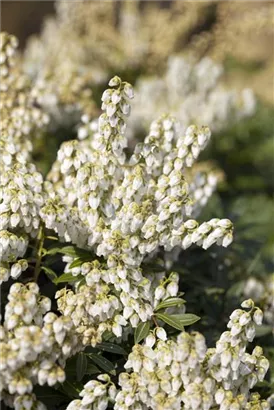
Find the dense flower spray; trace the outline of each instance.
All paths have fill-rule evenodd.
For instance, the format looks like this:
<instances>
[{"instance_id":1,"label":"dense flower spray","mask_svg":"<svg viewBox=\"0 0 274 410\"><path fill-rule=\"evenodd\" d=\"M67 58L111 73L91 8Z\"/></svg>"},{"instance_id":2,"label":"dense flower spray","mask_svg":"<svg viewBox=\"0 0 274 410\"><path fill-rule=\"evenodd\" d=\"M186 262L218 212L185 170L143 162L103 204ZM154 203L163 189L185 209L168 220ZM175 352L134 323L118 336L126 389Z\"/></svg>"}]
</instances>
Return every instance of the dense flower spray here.
<instances>
[{"instance_id":1,"label":"dense flower spray","mask_svg":"<svg viewBox=\"0 0 274 410\"><path fill-rule=\"evenodd\" d=\"M98 380L91 379L78 394L81 399L73 400L67 409L106 409L111 402L115 410L132 409L204 409L269 409L268 403L250 391L258 381L263 381L269 365L260 347L255 347L250 355L245 349L255 336L255 324L261 325L263 314L250 299L241 304L246 309L232 312L227 331L222 334L215 348L207 349L203 335L197 332L186 333L185 327L196 322L199 317L186 312L179 288L179 274L171 270L178 249L182 251L195 244L206 250L214 244L226 247L233 241L233 227L230 220L216 218L200 223L196 219L217 185L220 174L204 165L195 167L194 163L209 141L211 133L208 127L189 125L183 133L174 117L165 114L152 123L148 134L143 142L137 144L131 154L127 153L126 123L133 94L133 87L116 76L109 81L109 88L102 95L102 114L96 122L83 115L77 139L63 143L58 151L56 160L45 180L31 161L31 142L24 137L46 127L47 117L34 99L27 100L23 117L28 119L28 128L25 132L17 108L22 102L21 93L9 93L8 86L3 90L8 101L1 126L0 191L0 266L1 282L8 282L7 301L0 330L0 389L5 402L16 409L43 409L44 405L35 395L37 385L64 389L68 361L77 354L77 372L82 373L88 355L105 370L108 364L97 351L107 339L115 341L121 353L121 341L131 342L134 334L134 343L127 359L120 368L110 368L120 376L115 379L112 372L99 374ZM1 38L3 68L1 72L7 83L17 76L17 72L9 73L16 43L14 38L4 33ZM46 272L55 285L66 284L55 292L56 302L41 294L38 283L41 271ZM60 277L50 268L50 257L63 254L64 272ZM56 241L58 246L47 246L47 241ZM181 333L169 333L170 326ZM158 266L155 258L163 256Z\"/></svg>"}]
</instances>

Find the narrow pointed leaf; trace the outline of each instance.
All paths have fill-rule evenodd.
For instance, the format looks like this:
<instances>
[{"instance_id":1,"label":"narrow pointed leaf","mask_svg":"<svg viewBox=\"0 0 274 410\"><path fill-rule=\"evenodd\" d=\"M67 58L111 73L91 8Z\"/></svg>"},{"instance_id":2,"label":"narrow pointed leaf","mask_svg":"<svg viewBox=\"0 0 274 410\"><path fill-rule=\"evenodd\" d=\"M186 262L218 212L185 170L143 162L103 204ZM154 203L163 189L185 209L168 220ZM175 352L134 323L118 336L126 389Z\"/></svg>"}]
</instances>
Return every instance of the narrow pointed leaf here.
<instances>
[{"instance_id":1,"label":"narrow pointed leaf","mask_svg":"<svg viewBox=\"0 0 274 410\"><path fill-rule=\"evenodd\" d=\"M81 266L82 264L91 260L91 256L86 256L84 257L80 257L75 259L69 266L70 269L74 269L73 268Z\"/></svg>"},{"instance_id":2,"label":"narrow pointed leaf","mask_svg":"<svg viewBox=\"0 0 274 410\"><path fill-rule=\"evenodd\" d=\"M83 277L81 275L79 276L74 276L70 273L65 273L53 280L53 281L55 284L64 283L74 282L79 280Z\"/></svg>"},{"instance_id":3,"label":"narrow pointed leaf","mask_svg":"<svg viewBox=\"0 0 274 410\"><path fill-rule=\"evenodd\" d=\"M116 344L107 342L103 342L96 345L96 347L97 349L112 353L123 355L127 355L127 352L120 346Z\"/></svg>"},{"instance_id":4,"label":"narrow pointed leaf","mask_svg":"<svg viewBox=\"0 0 274 410\"><path fill-rule=\"evenodd\" d=\"M172 315L175 319L179 320L182 325L184 326L188 326L193 324L199 320L200 320L200 317L199 317L194 314L188 313L184 313L186 314L178 314Z\"/></svg>"},{"instance_id":5,"label":"narrow pointed leaf","mask_svg":"<svg viewBox=\"0 0 274 410\"><path fill-rule=\"evenodd\" d=\"M114 366L110 361L103 357L103 356L91 353L92 354L88 354L88 357L98 366L105 371L112 374L115 374L115 371Z\"/></svg>"},{"instance_id":6,"label":"narrow pointed leaf","mask_svg":"<svg viewBox=\"0 0 274 410\"><path fill-rule=\"evenodd\" d=\"M81 353L78 354L76 365L76 369L77 381L81 381L85 374L86 374L87 366L87 358L85 354L81 352Z\"/></svg>"},{"instance_id":7,"label":"narrow pointed leaf","mask_svg":"<svg viewBox=\"0 0 274 410\"><path fill-rule=\"evenodd\" d=\"M41 268L45 273L50 280L53 281L57 279L58 278L56 274L52 269L45 266L41 266Z\"/></svg>"},{"instance_id":8,"label":"narrow pointed leaf","mask_svg":"<svg viewBox=\"0 0 274 410\"><path fill-rule=\"evenodd\" d=\"M64 246L62 247L53 247L46 251L46 254L49 255L54 255L58 253L76 258L83 257L91 257L92 255L87 251L83 249L78 248L74 246Z\"/></svg>"},{"instance_id":9,"label":"narrow pointed leaf","mask_svg":"<svg viewBox=\"0 0 274 410\"><path fill-rule=\"evenodd\" d=\"M141 342L149 333L150 327L150 323L148 320L147 322L143 322L139 323L139 324L135 330L134 337L135 344L137 344Z\"/></svg>"},{"instance_id":10,"label":"narrow pointed leaf","mask_svg":"<svg viewBox=\"0 0 274 410\"><path fill-rule=\"evenodd\" d=\"M174 316L176 315L171 315L160 313L156 313L156 317L161 320L163 321L170 326L178 330L184 331L184 325L175 317Z\"/></svg>"},{"instance_id":11,"label":"narrow pointed leaf","mask_svg":"<svg viewBox=\"0 0 274 410\"><path fill-rule=\"evenodd\" d=\"M101 372L98 367L93 364L89 363L87 366L86 373L87 374L89 375L101 373Z\"/></svg>"},{"instance_id":12,"label":"narrow pointed leaf","mask_svg":"<svg viewBox=\"0 0 274 410\"><path fill-rule=\"evenodd\" d=\"M66 380L60 387L70 398L79 398L79 394L83 388L83 387L80 383L72 382Z\"/></svg>"},{"instance_id":13,"label":"narrow pointed leaf","mask_svg":"<svg viewBox=\"0 0 274 410\"><path fill-rule=\"evenodd\" d=\"M158 304L156 308L155 307L155 312L159 311L159 310L168 308L176 306L179 306L185 303L186 301L183 299L177 297L173 297L165 300Z\"/></svg>"}]
</instances>

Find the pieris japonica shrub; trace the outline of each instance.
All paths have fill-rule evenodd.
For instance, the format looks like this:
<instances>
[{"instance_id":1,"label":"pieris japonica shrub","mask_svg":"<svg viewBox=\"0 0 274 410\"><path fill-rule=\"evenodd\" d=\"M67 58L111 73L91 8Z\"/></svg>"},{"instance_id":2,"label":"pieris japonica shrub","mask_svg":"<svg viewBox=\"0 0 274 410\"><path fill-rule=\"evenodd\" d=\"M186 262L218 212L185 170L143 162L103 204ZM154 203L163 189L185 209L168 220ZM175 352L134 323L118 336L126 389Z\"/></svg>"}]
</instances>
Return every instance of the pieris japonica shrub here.
<instances>
[{"instance_id":1,"label":"pieris japonica shrub","mask_svg":"<svg viewBox=\"0 0 274 410\"><path fill-rule=\"evenodd\" d=\"M0 335L1 395L7 406L17 409L65 408L70 409L192 409L269 409L270 405L254 389L257 383L263 381L269 366L260 346L247 347L255 338L256 326L262 325L263 313L250 298L231 314L226 330L212 348L207 347L205 337L194 328L189 332L185 328L200 320L194 313L188 313L182 295L179 274L171 269L179 253L194 244L206 250L215 244L226 247L233 241L233 226L230 220L215 218L201 223L196 220L217 185L219 174L207 165L195 166L195 161L210 139L209 127L190 125L183 134L174 117L165 114L151 123L149 132L144 141L137 144L131 153L127 151L126 125L133 93L133 87L116 76L109 81L109 88L102 94L102 113L97 121L90 121L85 114L79 127L79 138L62 144L49 174L44 178L31 161L32 139L47 126L48 118L38 106L36 91L23 80L12 63L16 42L15 37L1 34L1 103L4 111L1 120L0 170L0 277L2 285L3 314Z\"/></svg>"}]
</instances>

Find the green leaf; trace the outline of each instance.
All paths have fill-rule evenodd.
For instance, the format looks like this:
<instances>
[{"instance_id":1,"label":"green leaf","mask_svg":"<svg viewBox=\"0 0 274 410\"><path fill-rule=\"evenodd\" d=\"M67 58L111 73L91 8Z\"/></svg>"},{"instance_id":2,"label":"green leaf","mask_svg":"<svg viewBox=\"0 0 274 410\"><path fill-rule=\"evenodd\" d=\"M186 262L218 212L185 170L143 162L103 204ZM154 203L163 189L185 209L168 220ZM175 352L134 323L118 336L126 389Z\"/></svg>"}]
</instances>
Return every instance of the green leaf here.
<instances>
[{"instance_id":1,"label":"green leaf","mask_svg":"<svg viewBox=\"0 0 274 410\"><path fill-rule=\"evenodd\" d=\"M200 320L200 317L199 317L194 314L187 313L185 314L178 314L172 315L175 319L180 321L180 322L183 326L187 326L191 325Z\"/></svg>"},{"instance_id":2,"label":"green leaf","mask_svg":"<svg viewBox=\"0 0 274 410\"><path fill-rule=\"evenodd\" d=\"M52 236L45 236L45 240L46 239L57 241L59 240L58 237Z\"/></svg>"},{"instance_id":3,"label":"green leaf","mask_svg":"<svg viewBox=\"0 0 274 410\"><path fill-rule=\"evenodd\" d=\"M74 260L69 266L70 269L74 269L73 268L81 266L84 262L87 262L91 260L91 256L87 256L83 257L80 257Z\"/></svg>"},{"instance_id":4,"label":"green leaf","mask_svg":"<svg viewBox=\"0 0 274 410\"><path fill-rule=\"evenodd\" d=\"M81 274L80 276L73 276L72 273L65 273L63 274L52 281L56 284L63 283L68 282L66 283L78 281L82 278Z\"/></svg>"},{"instance_id":5,"label":"green leaf","mask_svg":"<svg viewBox=\"0 0 274 410\"><path fill-rule=\"evenodd\" d=\"M108 360L102 356L95 354L91 353L87 355L89 356L92 361L102 369L107 372L115 375L116 374L113 363L112 363Z\"/></svg>"},{"instance_id":6,"label":"green leaf","mask_svg":"<svg viewBox=\"0 0 274 410\"><path fill-rule=\"evenodd\" d=\"M161 309L169 308L170 307L179 306L185 303L186 301L183 299L176 297L172 297L165 300L158 304L156 308L155 307L155 312L156 312Z\"/></svg>"},{"instance_id":7,"label":"green leaf","mask_svg":"<svg viewBox=\"0 0 274 410\"><path fill-rule=\"evenodd\" d=\"M103 334L103 337L104 341L107 341L111 339L111 337L112 339L114 335L113 334L111 331L106 330Z\"/></svg>"},{"instance_id":8,"label":"green leaf","mask_svg":"<svg viewBox=\"0 0 274 410\"><path fill-rule=\"evenodd\" d=\"M70 379L68 378L73 378L74 381L75 377L75 373L77 358L77 356L75 355L67 360L66 363L65 371L66 373L66 380Z\"/></svg>"},{"instance_id":9,"label":"green leaf","mask_svg":"<svg viewBox=\"0 0 274 410\"><path fill-rule=\"evenodd\" d=\"M107 342L103 342L96 345L96 347L100 350L101 350L112 353L123 355L127 355L127 353L121 346L111 343Z\"/></svg>"},{"instance_id":10,"label":"green leaf","mask_svg":"<svg viewBox=\"0 0 274 410\"><path fill-rule=\"evenodd\" d=\"M91 257L91 253L83 249L78 248L74 246L65 246L63 247L54 247L46 251L46 254L49 255L54 255L58 253L59 253L76 258L83 257Z\"/></svg>"},{"instance_id":11,"label":"green leaf","mask_svg":"<svg viewBox=\"0 0 274 410\"><path fill-rule=\"evenodd\" d=\"M85 276L81 276L77 277L80 278L79 280L78 287L79 285L79 289L82 285L86 285L86 280Z\"/></svg>"},{"instance_id":12,"label":"green leaf","mask_svg":"<svg viewBox=\"0 0 274 410\"><path fill-rule=\"evenodd\" d=\"M49 255L54 255L58 253L60 253L66 255L75 257L75 250L73 246L67 246L63 247L53 247L46 251L46 254Z\"/></svg>"},{"instance_id":13,"label":"green leaf","mask_svg":"<svg viewBox=\"0 0 274 410\"><path fill-rule=\"evenodd\" d=\"M81 353L78 354L76 365L76 369L77 381L81 381L85 374L86 374L87 366L87 359L85 354L81 352Z\"/></svg>"},{"instance_id":14,"label":"green leaf","mask_svg":"<svg viewBox=\"0 0 274 410\"><path fill-rule=\"evenodd\" d=\"M141 342L149 333L150 327L150 323L148 320L147 322L143 322L139 323L139 324L135 330L134 337L135 344L137 344Z\"/></svg>"},{"instance_id":15,"label":"green leaf","mask_svg":"<svg viewBox=\"0 0 274 410\"><path fill-rule=\"evenodd\" d=\"M83 385L79 383L73 382L66 380L60 387L66 394L68 397L73 398L79 398L79 394L83 388Z\"/></svg>"},{"instance_id":16,"label":"green leaf","mask_svg":"<svg viewBox=\"0 0 274 410\"><path fill-rule=\"evenodd\" d=\"M41 266L41 268L45 273L50 280L53 281L57 279L58 278L56 274L52 269L45 266Z\"/></svg>"},{"instance_id":17,"label":"green leaf","mask_svg":"<svg viewBox=\"0 0 274 410\"><path fill-rule=\"evenodd\" d=\"M90 363L87 365L86 374L91 375L101 373L101 371L93 364Z\"/></svg>"},{"instance_id":18,"label":"green leaf","mask_svg":"<svg viewBox=\"0 0 274 410\"><path fill-rule=\"evenodd\" d=\"M156 317L168 324L170 326L178 330L184 331L184 326L185 325L181 324L180 320L173 316L176 316L174 315L169 315L161 313L156 313Z\"/></svg>"}]
</instances>

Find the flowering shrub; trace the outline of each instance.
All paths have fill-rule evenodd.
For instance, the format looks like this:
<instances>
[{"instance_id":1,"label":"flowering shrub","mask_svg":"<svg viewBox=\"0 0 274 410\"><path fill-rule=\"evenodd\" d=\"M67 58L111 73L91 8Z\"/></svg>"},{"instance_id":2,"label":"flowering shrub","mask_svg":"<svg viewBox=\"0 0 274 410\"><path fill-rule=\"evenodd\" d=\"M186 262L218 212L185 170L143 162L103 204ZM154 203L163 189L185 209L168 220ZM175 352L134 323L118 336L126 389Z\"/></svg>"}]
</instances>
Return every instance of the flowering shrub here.
<instances>
[{"instance_id":1,"label":"flowering shrub","mask_svg":"<svg viewBox=\"0 0 274 410\"><path fill-rule=\"evenodd\" d=\"M256 346L249 354L246 347L254 340L257 325L262 325L263 312L249 298L241 304L244 310L237 309L231 315L225 332L221 335L214 348L207 348L204 336L196 331L187 332L184 328L198 321L199 317L186 311L178 273L172 270L180 250L185 250L194 244L206 250L214 244L226 247L234 240L231 220L214 218L201 223L196 220L216 187L220 174L205 164L196 167L195 162L211 138L209 127L189 125L183 134L175 118L166 114L152 122L147 138L136 145L132 153L127 152L126 126L133 94L133 87L116 76L109 81L109 88L102 95L102 113L96 122L83 115L76 140L64 142L48 175L44 178L36 169L31 157L32 139L47 126L48 118L36 101L36 88L28 84L27 92L15 87L22 75L11 65L16 43L15 37L1 34L1 67L4 114L1 119L0 172L0 277L3 288L4 312L0 335L1 361L1 393L6 404L17 409L43 409L47 403L46 391L68 409L178 409L269 409L269 403L252 391L257 382L263 381L269 365L260 347ZM42 291L45 281L49 287L45 297ZM105 351L114 355L111 361L104 356Z\"/></svg>"}]
</instances>

